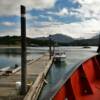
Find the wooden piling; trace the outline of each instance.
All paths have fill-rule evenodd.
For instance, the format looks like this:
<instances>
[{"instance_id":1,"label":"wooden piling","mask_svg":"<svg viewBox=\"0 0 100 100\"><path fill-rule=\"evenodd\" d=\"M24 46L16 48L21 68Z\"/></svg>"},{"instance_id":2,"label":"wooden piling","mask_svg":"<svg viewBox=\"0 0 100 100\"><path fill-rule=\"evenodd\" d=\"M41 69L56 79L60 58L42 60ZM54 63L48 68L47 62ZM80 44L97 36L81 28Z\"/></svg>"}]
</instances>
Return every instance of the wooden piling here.
<instances>
[{"instance_id":1,"label":"wooden piling","mask_svg":"<svg viewBox=\"0 0 100 100\"><path fill-rule=\"evenodd\" d=\"M26 94L26 23L25 12L26 14L25 6L21 5L21 67L22 65L21 72L21 94L24 95Z\"/></svg>"},{"instance_id":2,"label":"wooden piling","mask_svg":"<svg viewBox=\"0 0 100 100\"><path fill-rule=\"evenodd\" d=\"M51 35L49 35L49 58L50 60L52 55L51 52L52 54L51 45Z\"/></svg>"}]
</instances>

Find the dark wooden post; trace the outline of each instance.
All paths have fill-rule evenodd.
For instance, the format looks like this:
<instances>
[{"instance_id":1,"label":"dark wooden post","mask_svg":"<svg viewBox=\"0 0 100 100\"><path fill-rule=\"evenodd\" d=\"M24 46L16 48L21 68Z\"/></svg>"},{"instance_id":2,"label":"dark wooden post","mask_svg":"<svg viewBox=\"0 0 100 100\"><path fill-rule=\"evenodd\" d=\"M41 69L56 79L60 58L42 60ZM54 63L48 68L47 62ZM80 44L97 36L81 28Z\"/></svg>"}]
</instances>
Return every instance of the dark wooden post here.
<instances>
[{"instance_id":1,"label":"dark wooden post","mask_svg":"<svg viewBox=\"0 0 100 100\"><path fill-rule=\"evenodd\" d=\"M51 52L52 52L51 49L51 35L49 35L49 58L50 60L52 55Z\"/></svg>"},{"instance_id":2,"label":"dark wooden post","mask_svg":"<svg viewBox=\"0 0 100 100\"><path fill-rule=\"evenodd\" d=\"M25 95L26 93L26 20L25 15L26 11L24 6L22 4L21 7L21 95Z\"/></svg>"},{"instance_id":3,"label":"dark wooden post","mask_svg":"<svg viewBox=\"0 0 100 100\"><path fill-rule=\"evenodd\" d=\"M55 52L55 42L53 42L53 56Z\"/></svg>"},{"instance_id":4,"label":"dark wooden post","mask_svg":"<svg viewBox=\"0 0 100 100\"><path fill-rule=\"evenodd\" d=\"M98 46L97 53L100 53L100 33L99 35L99 41Z\"/></svg>"}]
</instances>

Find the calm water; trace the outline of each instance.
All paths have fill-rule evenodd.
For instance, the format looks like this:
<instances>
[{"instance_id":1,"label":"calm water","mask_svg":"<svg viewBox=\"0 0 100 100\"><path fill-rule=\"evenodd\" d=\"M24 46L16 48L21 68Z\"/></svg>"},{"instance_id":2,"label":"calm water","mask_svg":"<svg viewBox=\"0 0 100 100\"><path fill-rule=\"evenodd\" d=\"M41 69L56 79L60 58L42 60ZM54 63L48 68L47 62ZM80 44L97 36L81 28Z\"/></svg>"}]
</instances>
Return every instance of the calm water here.
<instances>
[{"instance_id":1,"label":"calm water","mask_svg":"<svg viewBox=\"0 0 100 100\"><path fill-rule=\"evenodd\" d=\"M69 74L70 72L75 66L76 65L81 62L82 62L88 58L96 54L97 47L86 48L80 47L63 47L59 49L62 51L65 51L66 53L66 60L65 62L57 63L52 65L46 78L46 79L48 83L46 84L45 85L39 97L39 100L50 100L50 95L51 97L50 92L52 95L52 90L54 90L54 89L59 87L59 84L64 80L62 80L68 72Z\"/></svg>"},{"instance_id":2,"label":"calm water","mask_svg":"<svg viewBox=\"0 0 100 100\"><path fill-rule=\"evenodd\" d=\"M44 86L43 91L41 93L39 100L49 100L49 99L48 95L47 98L46 95L52 91L52 89L57 87L59 82L61 81L65 74L70 72L72 70L73 66L74 64L74 66L78 63L96 54L97 47L86 48L80 47L60 47L55 49L58 50L59 48L59 51L65 51L66 53L66 60L65 62L53 64L46 78L46 79L48 82L48 84ZM9 66L13 67L15 64L19 64L20 66L21 60L21 55L20 57L21 53L19 52L21 52L20 48L10 47L11 48L7 47L1 47L0 50L0 67L5 67ZM27 48L27 60L32 59L36 59L42 55L46 52L48 52L48 48L44 47L32 47L30 48L31 47ZM46 98L44 98L45 96Z\"/></svg>"},{"instance_id":3,"label":"calm water","mask_svg":"<svg viewBox=\"0 0 100 100\"><path fill-rule=\"evenodd\" d=\"M17 47L1 47L0 50L0 68L9 66L14 67L15 63L16 64L20 65L21 63L21 49ZM49 50L47 49L49 48L44 48L44 49L41 47L36 48L38 47L34 48L36 47L28 47L27 50L27 60L34 59L36 59L42 55Z\"/></svg>"}]
</instances>

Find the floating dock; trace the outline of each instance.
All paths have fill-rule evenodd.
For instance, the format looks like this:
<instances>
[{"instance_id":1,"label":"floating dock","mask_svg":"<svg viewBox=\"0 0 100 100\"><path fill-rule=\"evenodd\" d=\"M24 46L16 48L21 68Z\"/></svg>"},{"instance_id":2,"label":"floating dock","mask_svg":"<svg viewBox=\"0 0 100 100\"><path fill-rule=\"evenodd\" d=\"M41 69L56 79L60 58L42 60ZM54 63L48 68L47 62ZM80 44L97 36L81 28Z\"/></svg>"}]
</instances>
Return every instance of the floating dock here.
<instances>
[{"instance_id":1,"label":"floating dock","mask_svg":"<svg viewBox=\"0 0 100 100\"><path fill-rule=\"evenodd\" d=\"M15 86L18 84L15 84L21 81L21 70L16 71L18 72L7 74L7 75L5 74L0 76L0 100L24 100L22 99L27 100L35 100L38 96L40 91L41 91L43 84L45 81L45 77L53 61L53 56L50 60L49 58L49 54L45 54L39 58L35 60L31 60L31 61L27 63L27 85L28 91L26 95L27 96L21 96L17 87Z\"/></svg>"}]
</instances>

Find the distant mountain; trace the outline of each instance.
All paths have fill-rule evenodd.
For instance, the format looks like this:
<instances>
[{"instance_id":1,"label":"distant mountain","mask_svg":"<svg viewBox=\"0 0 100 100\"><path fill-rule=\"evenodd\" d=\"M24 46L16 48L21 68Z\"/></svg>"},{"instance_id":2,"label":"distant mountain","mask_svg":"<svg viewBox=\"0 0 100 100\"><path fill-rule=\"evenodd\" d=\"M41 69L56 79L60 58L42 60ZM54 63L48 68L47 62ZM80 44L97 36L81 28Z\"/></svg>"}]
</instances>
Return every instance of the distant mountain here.
<instances>
[{"instance_id":1,"label":"distant mountain","mask_svg":"<svg viewBox=\"0 0 100 100\"><path fill-rule=\"evenodd\" d=\"M92 38L88 39L81 39L81 38L73 41L68 44L68 45L75 46L98 46L99 42L99 35L95 35L97 36L93 36Z\"/></svg>"},{"instance_id":2,"label":"distant mountain","mask_svg":"<svg viewBox=\"0 0 100 100\"><path fill-rule=\"evenodd\" d=\"M84 39L76 40L70 43L70 45L75 46L98 46L99 42L99 36L95 36L89 39Z\"/></svg>"},{"instance_id":3,"label":"distant mountain","mask_svg":"<svg viewBox=\"0 0 100 100\"><path fill-rule=\"evenodd\" d=\"M50 37L52 41L60 43L69 43L73 41L74 41L74 39L66 35L58 34L54 34L56 35L51 35ZM40 38L36 38L34 39L41 40L48 40L50 38L48 37L38 37Z\"/></svg>"},{"instance_id":4,"label":"distant mountain","mask_svg":"<svg viewBox=\"0 0 100 100\"><path fill-rule=\"evenodd\" d=\"M54 45L54 42L53 41L57 42L58 45L65 46L98 46L99 42L99 35L95 36L90 39L78 39L76 40L68 36L60 34L54 34L56 35L51 35L51 37L50 37L52 41L51 44ZM49 41L49 37L41 37L37 38L27 38L27 45L30 46L48 46L50 42ZM5 37L0 37L0 45L20 45L21 41L21 37L19 36L3 36Z\"/></svg>"},{"instance_id":5,"label":"distant mountain","mask_svg":"<svg viewBox=\"0 0 100 100\"><path fill-rule=\"evenodd\" d=\"M69 45L74 46L97 46L99 43L97 39L85 39L81 40L76 40L70 43Z\"/></svg>"},{"instance_id":6,"label":"distant mountain","mask_svg":"<svg viewBox=\"0 0 100 100\"><path fill-rule=\"evenodd\" d=\"M50 42L49 43L49 38L51 38L52 42L51 40L51 43L53 46L56 41L58 43L56 44L63 46L61 45L65 45L70 42L74 41L75 40L70 37L65 35L58 34L54 34L56 35L51 35L51 37L45 37L33 38L27 38L27 45L30 46L48 46ZM21 43L21 37L19 36L3 36L5 37L0 37L0 45L20 45Z\"/></svg>"},{"instance_id":7,"label":"distant mountain","mask_svg":"<svg viewBox=\"0 0 100 100\"><path fill-rule=\"evenodd\" d=\"M97 36L92 37L92 39L99 39L99 35L95 35Z\"/></svg>"},{"instance_id":8,"label":"distant mountain","mask_svg":"<svg viewBox=\"0 0 100 100\"><path fill-rule=\"evenodd\" d=\"M0 45L20 45L21 37L17 36L4 36L0 37Z\"/></svg>"},{"instance_id":9,"label":"distant mountain","mask_svg":"<svg viewBox=\"0 0 100 100\"><path fill-rule=\"evenodd\" d=\"M51 38L53 40L56 42L64 43L68 43L74 41L74 39L66 35L58 34L54 34L56 35L52 35Z\"/></svg>"}]
</instances>

